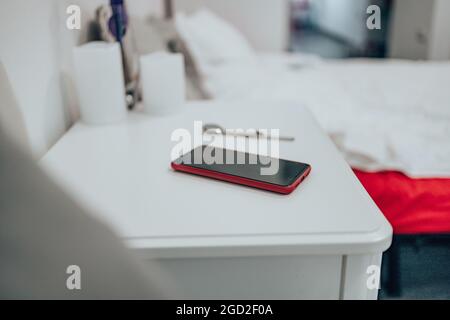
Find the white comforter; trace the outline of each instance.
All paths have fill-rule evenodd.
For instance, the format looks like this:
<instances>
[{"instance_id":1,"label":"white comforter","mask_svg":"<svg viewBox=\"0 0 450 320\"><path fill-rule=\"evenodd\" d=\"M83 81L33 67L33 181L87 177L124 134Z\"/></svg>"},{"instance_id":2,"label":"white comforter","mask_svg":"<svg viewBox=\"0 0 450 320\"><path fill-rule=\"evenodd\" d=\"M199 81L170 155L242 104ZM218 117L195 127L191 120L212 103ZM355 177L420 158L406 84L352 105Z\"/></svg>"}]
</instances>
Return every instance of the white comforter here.
<instances>
[{"instance_id":1,"label":"white comforter","mask_svg":"<svg viewBox=\"0 0 450 320\"><path fill-rule=\"evenodd\" d=\"M235 61L215 66L203 67L205 89L215 98L228 100L243 99L283 101L294 101L308 106L315 115L318 121L333 139L352 166L370 171L379 170L399 170L413 177L450 177L450 63L363 60L323 61L313 57L298 55L264 55L255 60Z\"/></svg>"}]
</instances>

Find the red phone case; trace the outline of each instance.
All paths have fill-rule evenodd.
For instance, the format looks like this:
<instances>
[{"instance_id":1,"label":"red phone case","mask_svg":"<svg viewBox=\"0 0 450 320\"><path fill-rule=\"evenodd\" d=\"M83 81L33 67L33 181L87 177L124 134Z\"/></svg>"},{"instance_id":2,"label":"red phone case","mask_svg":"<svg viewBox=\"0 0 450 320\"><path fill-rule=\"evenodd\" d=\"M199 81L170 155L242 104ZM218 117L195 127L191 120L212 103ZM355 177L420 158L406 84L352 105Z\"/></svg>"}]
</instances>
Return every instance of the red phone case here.
<instances>
[{"instance_id":1,"label":"red phone case","mask_svg":"<svg viewBox=\"0 0 450 320\"><path fill-rule=\"evenodd\" d=\"M252 187L260 189L274 192L282 194L289 194L307 177L311 170L311 165L291 184L287 186L283 186L255 180L237 176L222 173L205 169L198 168L187 166L183 164L179 164L172 162L171 166L174 170L207 177L219 180L233 183Z\"/></svg>"}]
</instances>

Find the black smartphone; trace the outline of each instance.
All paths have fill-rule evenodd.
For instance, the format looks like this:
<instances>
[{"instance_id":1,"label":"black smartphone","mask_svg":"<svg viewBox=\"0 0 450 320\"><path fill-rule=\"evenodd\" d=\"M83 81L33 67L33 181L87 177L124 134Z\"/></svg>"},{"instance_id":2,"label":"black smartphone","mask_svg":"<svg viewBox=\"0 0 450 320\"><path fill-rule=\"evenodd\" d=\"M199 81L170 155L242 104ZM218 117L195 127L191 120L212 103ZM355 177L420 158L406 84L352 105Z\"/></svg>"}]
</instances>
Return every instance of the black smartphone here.
<instances>
[{"instance_id":1,"label":"black smartphone","mask_svg":"<svg viewBox=\"0 0 450 320\"><path fill-rule=\"evenodd\" d=\"M209 146L200 146L183 155L170 164L174 170L193 174L262 189L283 194L289 194L307 177L311 170L311 166L309 164L288 160L274 158Z\"/></svg>"}]
</instances>

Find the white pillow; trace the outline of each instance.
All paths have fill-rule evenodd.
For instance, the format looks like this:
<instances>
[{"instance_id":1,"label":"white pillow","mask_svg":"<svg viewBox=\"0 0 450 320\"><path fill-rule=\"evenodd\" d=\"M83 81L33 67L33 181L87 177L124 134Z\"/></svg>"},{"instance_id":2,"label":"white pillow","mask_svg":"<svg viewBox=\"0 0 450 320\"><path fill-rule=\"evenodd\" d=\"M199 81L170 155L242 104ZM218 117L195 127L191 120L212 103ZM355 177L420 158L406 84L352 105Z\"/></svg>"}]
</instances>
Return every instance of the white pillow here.
<instances>
[{"instance_id":1,"label":"white pillow","mask_svg":"<svg viewBox=\"0 0 450 320\"><path fill-rule=\"evenodd\" d=\"M254 59L255 55L250 45L243 35L234 27L227 22L208 10L203 9L190 16L182 14L177 14L176 19L176 25L179 33L192 53L193 57L200 66L204 66L226 62L237 59Z\"/></svg>"}]
</instances>

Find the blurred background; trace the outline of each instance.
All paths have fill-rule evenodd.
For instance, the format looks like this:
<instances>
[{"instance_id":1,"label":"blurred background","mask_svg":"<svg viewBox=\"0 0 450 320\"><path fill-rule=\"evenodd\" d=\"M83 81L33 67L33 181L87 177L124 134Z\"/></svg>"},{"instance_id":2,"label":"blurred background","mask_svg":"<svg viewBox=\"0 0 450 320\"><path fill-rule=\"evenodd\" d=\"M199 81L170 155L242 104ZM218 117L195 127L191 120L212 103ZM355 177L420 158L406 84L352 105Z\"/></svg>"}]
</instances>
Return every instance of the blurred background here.
<instances>
[{"instance_id":1,"label":"blurred background","mask_svg":"<svg viewBox=\"0 0 450 320\"><path fill-rule=\"evenodd\" d=\"M450 0L199 0L130 0L126 2L129 16L135 32L132 46L139 54L151 51L148 44L152 38L141 23L152 16L162 20L173 18L177 12L191 14L202 8L206 8L227 21L242 34L257 53L274 54L301 54L314 60L323 59L329 61L358 58L374 58L389 61L393 59L404 59L412 63L450 60ZM74 90L72 50L75 46L103 37L95 21L97 8L110 2L105 0L2 0L0 6L0 60L5 67L23 116L32 155L39 160L79 118L78 100ZM448 234L436 238L422 237L403 237L401 246L395 248L395 254L385 259L400 259L402 263L393 267L402 289L390 294L382 287L380 298L450 298L450 255ZM67 7L73 4L81 6L81 30L66 29ZM366 25L368 15L366 11L369 5L377 5L381 10L381 30L369 30ZM383 69L378 69L380 79L394 77L395 73L384 73ZM209 90L208 94L192 95L196 98L211 98L217 92ZM304 67L304 62L290 63L294 69ZM450 102L444 98L439 106L450 108ZM424 83L434 78L432 72L422 79ZM440 65L433 65L433 72L440 69ZM409 83L407 71L402 79ZM411 83L420 80L413 77ZM415 90L403 90L408 94ZM349 75L349 83L354 79ZM369 85L366 91L371 94Z\"/></svg>"},{"instance_id":2,"label":"blurred background","mask_svg":"<svg viewBox=\"0 0 450 320\"><path fill-rule=\"evenodd\" d=\"M436 1L398 0L340 0L336 1L326 0L292 0L290 4L292 27L290 50L297 51L315 53L325 57L334 58L363 57L420 59L448 59L448 34L450 27L445 17L450 9L450 1L440 0ZM370 5L377 5L381 10L381 30L367 30L365 23L367 17L365 9Z\"/></svg>"},{"instance_id":3,"label":"blurred background","mask_svg":"<svg viewBox=\"0 0 450 320\"><path fill-rule=\"evenodd\" d=\"M323 57L332 58L367 57L383 58L395 53L387 51L390 39L389 29L395 28L395 23L390 23L390 17L394 9L392 0L381 0L377 1L361 0L332 1L326 0L292 0L290 4L291 8L291 18L292 28L290 38L290 50L294 51L317 54ZM381 30L368 30L365 23L367 18L366 9L371 4L379 5L381 12Z\"/></svg>"}]
</instances>

